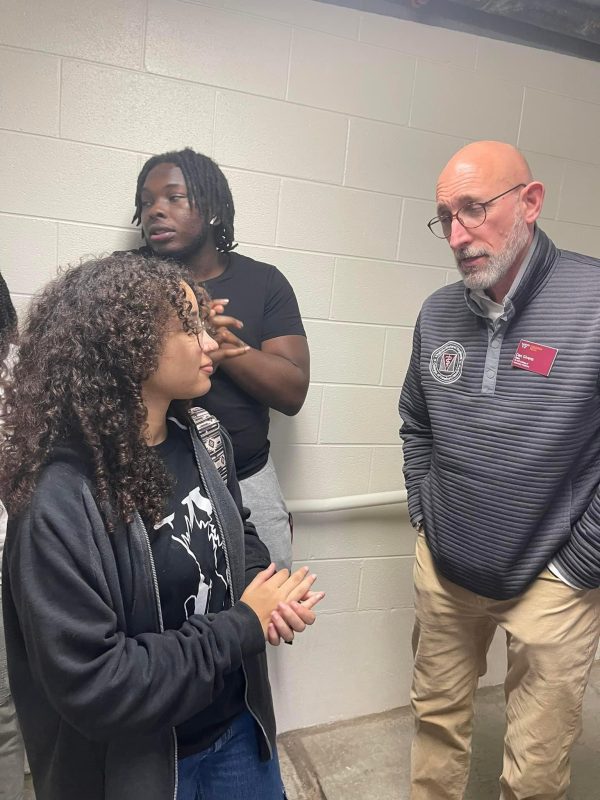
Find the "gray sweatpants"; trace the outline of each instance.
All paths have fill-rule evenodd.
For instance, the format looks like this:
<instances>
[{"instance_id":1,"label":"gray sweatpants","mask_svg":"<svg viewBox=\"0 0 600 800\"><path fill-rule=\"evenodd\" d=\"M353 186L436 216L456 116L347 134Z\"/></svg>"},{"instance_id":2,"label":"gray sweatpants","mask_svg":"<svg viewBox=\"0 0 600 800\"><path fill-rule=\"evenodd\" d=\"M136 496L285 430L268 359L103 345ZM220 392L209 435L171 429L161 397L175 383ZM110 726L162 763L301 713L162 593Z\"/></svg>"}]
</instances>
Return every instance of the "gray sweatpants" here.
<instances>
[{"instance_id":1,"label":"gray sweatpants","mask_svg":"<svg viewBox=\"0 0 600 800\"><path fill-rule=\"evenodd\" d=\"M260 538L268 548L272 559L276 564L278 569L285 568L291 569L292 557L291 521L270 455L267 462L260 471L250 477L240 481L243 503L251 512L250 520L255 526Z\"/></svg>"}]
</instances>

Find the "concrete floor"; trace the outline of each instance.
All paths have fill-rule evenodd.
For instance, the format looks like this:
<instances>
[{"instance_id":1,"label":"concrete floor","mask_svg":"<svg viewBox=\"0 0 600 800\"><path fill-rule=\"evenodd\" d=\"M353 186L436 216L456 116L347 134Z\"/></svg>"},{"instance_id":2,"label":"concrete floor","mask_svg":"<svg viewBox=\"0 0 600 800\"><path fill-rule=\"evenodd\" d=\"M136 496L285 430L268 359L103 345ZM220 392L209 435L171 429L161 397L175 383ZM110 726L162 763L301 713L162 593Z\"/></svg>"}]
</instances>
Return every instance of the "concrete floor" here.
<instances>
[{"instance_id":1,"label":"concrete floor","mask_svg":"<svg viewBox=\"0 0 600 800\"><path fill-rule=\"evenodd\" d=\"M281 764L289 800L409 800L409 755L413 726L409 708L403 707L389 712L335 724L294 731L281 735L279 747ZM502 687L482 688L477 695L471 776L465 800L499 800L498 777L501 771L504 727L504 700ZM572 753L572 783L568 796L569 800L600 800L600 661L593 669L584 704L584 730Z\"/></svg>"},{"instance_id":2,"label":"concrete floor","mask_svg":"<svg viewBox=\"0 0 600 800\"><path fill-rule=\"evenodd\" d=\"M392 711L336 724L292 731L280 736L279 747L281 765L289 800L409 800L409 752L413 726L409 708L403 707ZM498 777L501 770L504 721L504 703L502 686L480 689L477 696L471 777L465 800L498 800ZM600 661L593 669L584 704L584 730L572 753L572 782L568 800L600 800ZM29 778L24 800L35 800Z\"/></svg>"}]
</instances>

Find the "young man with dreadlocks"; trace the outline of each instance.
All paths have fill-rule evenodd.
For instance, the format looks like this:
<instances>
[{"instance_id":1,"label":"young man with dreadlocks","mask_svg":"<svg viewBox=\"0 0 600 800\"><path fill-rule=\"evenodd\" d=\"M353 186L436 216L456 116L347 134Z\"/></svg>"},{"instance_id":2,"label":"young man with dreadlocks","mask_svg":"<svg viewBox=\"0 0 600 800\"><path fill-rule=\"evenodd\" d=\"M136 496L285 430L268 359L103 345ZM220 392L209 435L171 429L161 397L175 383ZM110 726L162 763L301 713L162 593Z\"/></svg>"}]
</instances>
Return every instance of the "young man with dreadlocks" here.
<instances>
[{"instance_id":1,"label":"young man with dreadlocks","mask_svg":"<svg viewBox=\"0 0 600 800\"><path fill-rule=\"evenodd\" d=\"M211 355L215 368L212 388L202 405L220 420L231 436L244 504L251 509L253 522L279 568L291 565L291 523L269 453L269 409L273 408L288 415L295 415L303 405L309 382L309 350L295 295L288 281L275 267L232 252L234 246L234 203L225 175L210 158L188 148L151 157L138 175L134 221L141 225L146 245L140 252L170 258L180 262L213 297L213 324L220 349ZM228 358L228 351L245 344L248 348L242 357Z\"/></svg>"},{"instance_id":2,"label":"young man with dreadlocks","mask_svg":"<svg viewBox=\"0 0 600 800\"><path fill-rule=\"evenodd\" d=\"M24 749L8 679L2 609L0 601L0 800L22 800L24 785ZM0 397L2 393L2 385L6 375L8 363L17 338L17 315L5 280L0 273ZM4 505L0 502L0 591L2 587L1 570L7 520Z\"/></svg>"}]
</instances>

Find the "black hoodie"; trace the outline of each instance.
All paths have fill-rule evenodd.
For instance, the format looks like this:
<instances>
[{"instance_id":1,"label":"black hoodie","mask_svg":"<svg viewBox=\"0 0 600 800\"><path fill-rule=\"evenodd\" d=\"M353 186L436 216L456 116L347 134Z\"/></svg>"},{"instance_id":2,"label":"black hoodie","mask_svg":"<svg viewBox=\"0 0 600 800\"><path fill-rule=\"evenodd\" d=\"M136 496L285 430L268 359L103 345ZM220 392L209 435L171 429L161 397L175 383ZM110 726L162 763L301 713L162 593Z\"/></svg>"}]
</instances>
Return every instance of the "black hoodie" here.
<instances>
[{"instance_id":1,"label":"black hoodie","mask_svg":"<svg viewBox=\"0 0 600 800\"><path fill-rule=\"evenodd\" d=\"M4 559L3 599L10 682L30 762L37 800L166 800L177 797L177 757L174 727L217 699L226 674L243 666L246 679L246 703L259 724L262 759L271 757L275 736L275 725L266 667L264 635L255 613L239 599L245 586L271 560L242 507L228 436L223 436L230 465L226 487L196 432L190 429L200 476L224 536L235 606L218 614L192 615L178 631L161 631L158 594L148 536L138 515L131 525L117 524L114 534L108 534L96 500L88 466L75 452L62 449L42 472L26 510L9 520Z\"/></svg>"}]
</instances>

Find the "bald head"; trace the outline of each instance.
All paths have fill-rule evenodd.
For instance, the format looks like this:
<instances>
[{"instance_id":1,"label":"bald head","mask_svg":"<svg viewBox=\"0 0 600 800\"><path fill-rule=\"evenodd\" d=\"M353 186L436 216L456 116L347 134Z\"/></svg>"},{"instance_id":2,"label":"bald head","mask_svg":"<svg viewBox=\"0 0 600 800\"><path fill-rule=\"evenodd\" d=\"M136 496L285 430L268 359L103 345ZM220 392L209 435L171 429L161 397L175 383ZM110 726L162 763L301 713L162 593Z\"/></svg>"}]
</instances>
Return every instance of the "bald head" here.
<instances>
[{"instance_id":1,"label":"bald head","mask_svg":"<svg viewBox=\"0 0 600 800\"><path fill-rule=\"evenodd\" d=\"M475 178L483 183L492 190L497 186L501 187L522 183L526 185L530 183L532 179L531 171L527 162L521 153L512 145L496 141L478 141L465 146L452 157L440 175L438 182L438 192L449 182L460 181Z\"/></svg>"},{"instance_id":2,"label":"bald head","mask_svg":"<svg viewBox=\"0 0 600 800\"><path fill-rule=\"evenodd\" d=\"M437 206L439 219L433 221L437 227L446 237L456 259L459 270L467 287L486 291L493 297L502 300L510 287L533 237L535 222L541 211L544 193L544 185L532 179L531 171L523 155L512 145L495 141L478 141L465 146L452 157L440 174L436 189Z\"/></svg>"}]
</instances>

